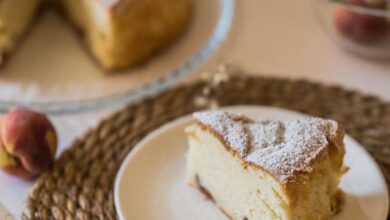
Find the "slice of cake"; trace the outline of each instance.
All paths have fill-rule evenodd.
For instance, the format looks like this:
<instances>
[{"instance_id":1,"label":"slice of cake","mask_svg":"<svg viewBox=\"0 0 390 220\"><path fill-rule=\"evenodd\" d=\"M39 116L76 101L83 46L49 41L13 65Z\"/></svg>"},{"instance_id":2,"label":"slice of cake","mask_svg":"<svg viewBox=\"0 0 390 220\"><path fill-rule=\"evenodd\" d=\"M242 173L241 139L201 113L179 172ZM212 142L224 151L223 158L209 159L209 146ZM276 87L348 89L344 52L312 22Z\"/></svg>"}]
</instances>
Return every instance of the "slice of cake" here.
<instances>
[{"instance_id":1,"label":"slice of cake","mask_svg":"<svg viewBox=\"0 0 390 220\"><path fill-rule=\"evenodd\" d=\"M0 0L0 65L3 63L4 57L12 52L15 48L26 30L28 29L29 25L33 20L33 18L39 6L40 0Z\"/></svg>"},{"instance_id":2,"label":"slice of cake","mask_svg":"<svg viewBox=\"0 0 390 220\"><path fill-rule=\"evenodd\" d=\"M340 207L342 194L338 186L340 178L344 174L343 158L345 152L343 142L344 132L335 121L313 118L305 118L283 122L279 121L254 121L246 117L221 111L194 113L194 124L186 128L189 141L189 148L187 164L187 180L190 185L199 189L215 202L226 215L235 220L265 220L269 219L288 220L317 220L326 219L336 213Z\"/></svg>"},{"instance_id":3,"label":"slice of cake","mask_svg":"<svg viewBox=\"0 0 390 220\"><path fill-rule=\"evenodd\" d=\"M67 15L76 26L82 32L88 46L93 54L105 70L113 70L127 68L143 62L158 51L167 46L183 32L188 23L191 12L191 0L84 0L60 0Z\"/></svg>"}]
</instances>

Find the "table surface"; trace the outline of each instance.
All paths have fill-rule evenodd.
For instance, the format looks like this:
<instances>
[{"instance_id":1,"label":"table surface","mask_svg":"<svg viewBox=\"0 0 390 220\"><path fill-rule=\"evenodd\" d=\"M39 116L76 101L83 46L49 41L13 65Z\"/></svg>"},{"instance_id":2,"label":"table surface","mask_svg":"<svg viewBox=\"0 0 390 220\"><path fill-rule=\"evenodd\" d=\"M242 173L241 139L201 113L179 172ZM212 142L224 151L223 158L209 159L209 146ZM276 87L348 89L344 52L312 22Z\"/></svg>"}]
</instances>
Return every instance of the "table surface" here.
<instances>
[{"instance_id":1,"label":"table surface","mask_svg":"<svg viewBox=\"0 0 390 220\"><path fill-rule=\"evenodd\" d=\"M237 0L236 5L236 14L231 32L221 48L203 65L197 70L200 72L214 68L221 62L236 64L254 74L293 78L303 78L328 84L336 84L351 89L358 90L363 93L375 95L386 101L390 101L390 62L377 62L352 55L337 47L323 32L314 17L309 0L296 1L278 0L269 1L265 0ZM109 114L113 110L68 116L52 117L60 137L60 152L66 149L75 137L79 136L88 128L98 123L99 120ZM21 213L24 201L33 182L24 182L0 173L0 202L13 214L17 216ZM196 78L200 74L195 74L191 79Z\"/></svg>"}]
</instances>

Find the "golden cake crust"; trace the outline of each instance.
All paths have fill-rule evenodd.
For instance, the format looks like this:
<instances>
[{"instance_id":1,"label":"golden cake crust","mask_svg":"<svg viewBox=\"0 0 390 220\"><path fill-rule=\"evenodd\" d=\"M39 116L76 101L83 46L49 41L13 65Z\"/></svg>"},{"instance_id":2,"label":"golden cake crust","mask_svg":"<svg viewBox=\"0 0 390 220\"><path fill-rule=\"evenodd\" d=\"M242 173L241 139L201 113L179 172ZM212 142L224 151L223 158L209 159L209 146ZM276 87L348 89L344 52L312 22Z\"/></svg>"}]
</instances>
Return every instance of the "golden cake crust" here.
<instances>
[{"instance_id":1,"label":"golden cake crust","mask_svg":"<svg viewBox=\"0 0 390 220\"><path fill-rule=\"evenodd\" d=\"M121 70L129 68L145 62L162 50L171 45L186 29L192 14L192 0L166 0L164 1L154 0L61 0L62 5L66 15L83 35L88 46L91 52L104 70L109 71Z\"/></svg>"}]
</instances>

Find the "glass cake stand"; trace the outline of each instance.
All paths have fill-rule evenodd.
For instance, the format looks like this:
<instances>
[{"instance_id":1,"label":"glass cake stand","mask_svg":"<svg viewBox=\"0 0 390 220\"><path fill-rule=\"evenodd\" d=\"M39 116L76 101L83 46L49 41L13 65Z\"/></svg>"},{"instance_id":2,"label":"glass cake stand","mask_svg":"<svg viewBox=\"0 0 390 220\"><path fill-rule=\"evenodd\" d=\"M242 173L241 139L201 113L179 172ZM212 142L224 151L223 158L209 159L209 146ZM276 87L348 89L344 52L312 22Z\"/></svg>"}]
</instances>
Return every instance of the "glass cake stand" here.
<instances>
[{"instance_id":1,"label":"glass cake stand","mask_svg":"<svg viewBox=\"0 0 390 220\"><path fill-rule=\"evenodd\" d=\"M12 108L21 106L31 108L52 115L68 114L118 107L158 93L172 86L193 72L199 65L203 63L225 38L230 28L234 13L234 0L197 0L193 2L194 10L193 17L185 33L175 43L143 65L123 72L111 74L102 72L90 56L79 38L68 25L66 21L54 11L47 10L43 12L18 50L13 54L0 71L0 112L5 112Z\"/></svg>"}]
</instances>

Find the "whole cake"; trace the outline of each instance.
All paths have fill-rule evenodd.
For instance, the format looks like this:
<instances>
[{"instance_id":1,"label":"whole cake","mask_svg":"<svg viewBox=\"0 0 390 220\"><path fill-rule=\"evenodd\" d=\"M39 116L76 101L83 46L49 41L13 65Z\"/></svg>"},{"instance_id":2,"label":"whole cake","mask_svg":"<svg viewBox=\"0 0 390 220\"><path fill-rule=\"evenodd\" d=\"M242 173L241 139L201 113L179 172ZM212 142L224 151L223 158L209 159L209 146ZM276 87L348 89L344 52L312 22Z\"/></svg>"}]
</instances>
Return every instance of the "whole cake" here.
<instances>
[{"instance_id":1,"label":"whole cake","mask_svg":"<svg viewBox=\"0 0 390 220\"><path fill-rule=\"evenodd\" d=\"M343 164L343 159L345 152L343 142L344 130L334 121L317 118L305 118L288 121L254 121L244 116L220 111L198 112L193 115L194 123L185 129L189 140L189 149L187 161L187 180L190 185L199 189L215 202L224 213L232 219L243 220L271 219L290 220L317 220L326 219L335 214L341 207L342 193L338 186L340 178L346 170Z\"/></svg>"},{"instance_id":2,"label":"whole cake","mask_svg":"<svg viewBox=\"0 0 390 220\"><path fill-rule=\"evenodd\" d=\"M191 0L76 0L59 0L46 2L54 2L61 6L68 18L81 33L89 49L104 70L115 70L124 69L136 65L145 61L157 52L172 43L184 30L189 20L191 13ZM38 4L47 1L31 0L1 0L0 5L0 54L3 56L11 52L33 19L38 9Z\"/></svg>"}]
</instances>

